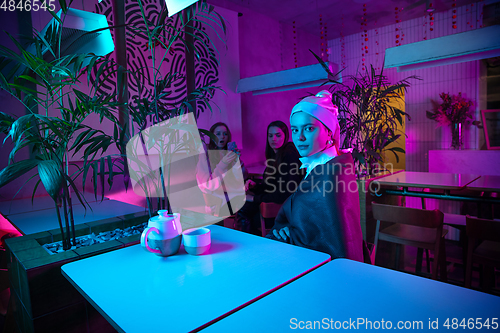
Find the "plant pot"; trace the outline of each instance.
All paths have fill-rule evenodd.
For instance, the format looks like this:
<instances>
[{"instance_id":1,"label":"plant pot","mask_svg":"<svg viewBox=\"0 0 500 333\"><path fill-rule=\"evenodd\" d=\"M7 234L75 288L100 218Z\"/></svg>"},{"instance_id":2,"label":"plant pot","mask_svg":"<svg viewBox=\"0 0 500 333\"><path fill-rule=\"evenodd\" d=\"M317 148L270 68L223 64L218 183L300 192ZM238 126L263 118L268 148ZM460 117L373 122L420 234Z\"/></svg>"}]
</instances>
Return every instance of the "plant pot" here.
<instances>
[{"instance_id":1,"label":"plant pot","mask_svg":"<svg viewBox=\"0 0 500 333\"><path fill-rule=\"evenodd\" d=\"M61 240L60 229L47 231L6 240L9 262L9 276L11 287L11 299L14 318L19 332L116 332L113 328L81 295L61 274L61 266L67 263L128 246L138 244L140 240L140 234L130 236L115 240L50 255L41 245ZM144 223L150 216L146 213L134 213L113 218L76 225L75 230L77 236L123 228Z\"/></svg>"}]
</instances>

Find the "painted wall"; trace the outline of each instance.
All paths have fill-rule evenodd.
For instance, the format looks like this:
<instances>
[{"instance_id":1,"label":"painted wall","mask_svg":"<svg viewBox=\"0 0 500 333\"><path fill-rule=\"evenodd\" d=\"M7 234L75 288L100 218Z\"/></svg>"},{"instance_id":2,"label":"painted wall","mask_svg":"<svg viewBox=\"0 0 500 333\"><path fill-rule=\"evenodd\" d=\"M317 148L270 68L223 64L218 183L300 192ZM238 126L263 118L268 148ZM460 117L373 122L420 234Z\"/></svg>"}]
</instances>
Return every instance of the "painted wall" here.
<instances>
[{"instance_id":1,"label":"painted wall","mask_svg":"<svg viewBox=\"0 0 500 333\"><path fill-rule=\"evenodd\" d=\"M462 63L397 73L396 69L385 69L384 72L393 83L412 75L418 76L421 80L412 80L411 85L405 97L406 111L411 117L411 121L406 121L406 171L428 171L428 151L434 149L448 149L451 145L451 133L449 127L439 127L437 122L426 118L426 110L432 110L434 101L440 102L439 93L444 92L452 94L460 93L474 101L476 110L476 119L480 120L479 109L479 61ZM385 49L396 46L396 40L406 44L433 38L454 34L479 28L481 24L481 14L482 2L457 8L457 29L452 29L452 10L434 14L433 31L430 31L429 16L415 19L377 29L368 29L366 38L363 31L357 34L347 36L329 41L329 46L331 50L330 60L338 64L345 64L345 74L354 74L362 69L363 57L365 65L369 68L370 64L377 70L383 68ZM482 131L473 126L465 129L464 137L465 149L478 149L479 135L483 135ZM368 3L367 7L369 12L372 4ZM368 53L362 51L367 45ZM368 21L368 27L373 23Z\"/></svg>"},{"instance_id":2,"label":"painted wall","mask_svg":"<svg viewBox=\"0 0 500 333\"><path fill-rule=\"evenodd\" d=\"M480 120L480 72L480 60L462 63L403 72L398 73L395 68L383 70L393 83L409 76L416 75L421 80L412 80L412 84L405 96L405 105L406 111L412 119L406 122L405 129L408 136L406 140L406 171L429 171L429 151L439 149L449 149L451 145L451 132L449 127L439 127L437 122L427 119L425 110L433 110L433 102L442 102L438 95L443 92L454 94L460 93L474 102L475 118ZM371 63L376 70L383 68L385 49L396 46L396 39L405 44L445 36L480 28L482 21L482 3L478 2L470 5L457 8L457 28L453 29L452 10L434 14L433 31L430 31L429 16L419 18L391 25L378 29L368 29L366 38L363 32L337 39L329 40L329 46L331 50L330 61L340 64L344 63L346 68L344 74L354 74L362 69L363 57L368 68ZM482 131L473 126L465 129L464 134L464 149L479 149L484 135ZM446 213L461 213L461 203L449 201L426 199L426 209L433 209L437 208ZM408 207L421 208L421 198L406 197L406 203ZM450 228L447 238L457 239L458 233L456 229ZM368 46L368 53L361 53L364 46ZM370 11L371 3L367 3L367 10ZM373 23L368 22L368 27Z\"/></svg>"},{"instance_id":3,"label":"painted wall","mask_svg":"<svg viewBox=\"0 0 500 333\"><path fill-rule=\"evenodd\" d=\"M216 11L224 18L227 30L225 40L221 40L213 30L209 31L209 35L219 53L219 84L223 91L217 91L211 103L213 111L211 113L207 111L201 114L198 120L198 128L208 129L215 123L220 121L228 124L232 134L232 138L240 148L244 148L244 143L242 137L241 98L240 94L236 93L236 89L237 83L240 77L239 54L239 24L238 13L221 7L216 7Z\"/></svg>"},{"instance_id":4,"label":"painted wall","mask_svg":"<svg viewBox=\"0 0 500 333\"><path fill-rule=\"evenodd\" d=\"M320 53L320 38L297 30L294 31L293 27L274 20L264 15L257 13L224 0L211 0L210 2L243 14L239 18L239 56L241 78L245 78L293 68L318 63L309 50ZM301 98L307 96L309 92L316 93L318 89L311 88L254 96L250 92L241 94L243 149L242 158L246 165L261 163L266 159L264 155L267 133L267 127L270 122L280 120L288 124L291 109Z\"/></svg>"},{"instance_id":5,"label":"painted wall","mask_svg":"<svg viewBox=\"0 0 500 333\"><path fill-rule=\"evenodd\" d=\"M212 124L218 121L225 121L232 130L234 139L240 147L243 146L241 124L241 99L240 94L236 94L236 85L240 75L239 65L238 30L238 21L237 12L227 10L220 8L216 10L226 19L227 36L219 35L212 30L207 29L207 33L213 41L218 52L219 68L219 85L223 91L217 91L212 101L213 112L207 111L201 114L198 124L199 127L208 129ZM15 36L19 34L21 27L25 27L25 34L31 33L31 27L28 23L31 18L33 22L33 28L41 31L51 19L50 13L43 11L32 11L28 18L19 18L19 13L11 13L2 16L0 31L6 30ZM11 98L5 92L0 91L3 104L1 111L19 115L25 114L24 108L15 100ZM0 190L0 200L10 200L21 186L29 177L22 177ZM75 1L73 8L94 12L98 3L94 0ZM99 124L98 117L94 117L86 123L94 127L112 134L112 127L110 123ZM11 147L8 139L6 145L0 149L0 168L7 166L8 153ZM35 182L33 181L18 193L17 198L30 197ZM8 42L7 35L2 35L1 40L3 45ZM48 115L55 116L59 115L59 111L54 109ZM46 194L41 185L36 193ZM86 92L85 83L79 86L82 91ZM23 152L18 155L19 159L24 158ZM80 160L81 156L75 156L73 160ZM118 152L111 149L106 154ZM3 142L3 134L0 138Z\"/></svg>"}]
</instances>

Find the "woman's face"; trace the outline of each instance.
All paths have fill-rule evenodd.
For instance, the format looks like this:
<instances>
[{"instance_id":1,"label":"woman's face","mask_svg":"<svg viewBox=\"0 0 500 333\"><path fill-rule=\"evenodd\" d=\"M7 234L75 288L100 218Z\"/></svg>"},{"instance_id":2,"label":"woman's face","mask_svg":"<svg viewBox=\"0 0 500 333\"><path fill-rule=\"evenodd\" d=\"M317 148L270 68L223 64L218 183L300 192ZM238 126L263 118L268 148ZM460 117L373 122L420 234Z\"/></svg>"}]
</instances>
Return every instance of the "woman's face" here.
<instances>
[{"instance_id":1,"label":"woman's face","mask_svg":"<svg viewBox=\"0 0 500 333\"><path fill-rule=\"evenodd\" d=\"M228 131L226 127L222 125L219 125L221 126L217 126L214 130L214 133L217 138L218 139L216 143L218 148L221 149L223 149L226 145L228 141Z\"/></svg>"},{"instance_id":2,"label":"woman's face","mask_svg":"<svg viewBox=\"0 0 500 333\"><path fill-rule=\"evenodd\" d=\"M304 112L297 112L292 115L291 122L292 139L301 157L310 156L322 150L326 147L327 141L331 139L326 128L319 120Z\"/></svg>"},{"instance_id":3,"label":"woman's face","mask_svg":"<svg viewBox=\"0 0 500 333\"><path fill-rule=\"evenodd\" d=\"M275 151L283 146L285 138L285 134L284 133L280 128L275 126L271 126L268 130L268 142L271 148Z\"/></svg>"}]
</instances>

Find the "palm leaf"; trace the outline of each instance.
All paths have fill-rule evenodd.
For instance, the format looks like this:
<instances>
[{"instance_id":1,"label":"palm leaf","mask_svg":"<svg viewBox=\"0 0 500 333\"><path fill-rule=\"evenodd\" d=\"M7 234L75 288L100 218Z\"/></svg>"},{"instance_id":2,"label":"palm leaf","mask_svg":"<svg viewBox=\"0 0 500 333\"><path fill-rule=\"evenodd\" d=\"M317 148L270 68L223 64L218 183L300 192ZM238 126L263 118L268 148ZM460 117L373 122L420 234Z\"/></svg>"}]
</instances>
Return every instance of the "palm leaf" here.
<instances>
[{"instance_id":1,"label":"palm leaf","mask_svg":"<svg viewBox=\"0 0 500 333\"><path fill-rule=\"evenodd\" d=\"M51 160L41 161L38 165L38 170L40 178L44 187L49 195L56 201L61 191L63 184L63 180L64 178L58 165L55 161Z\"/></svg>"},{"instance_id":2,"label":"palm leaf","mask_svg":"<svg viewBox=\"0 0 500 333\"><path fill-rule=\"evenodd\" d=\"M41 161L37 159L29 159L25 160L19 161L9 165L0 171L0 188L4 186L14 180L23 175L38 165Z\"/></svg>"}]
</instances>

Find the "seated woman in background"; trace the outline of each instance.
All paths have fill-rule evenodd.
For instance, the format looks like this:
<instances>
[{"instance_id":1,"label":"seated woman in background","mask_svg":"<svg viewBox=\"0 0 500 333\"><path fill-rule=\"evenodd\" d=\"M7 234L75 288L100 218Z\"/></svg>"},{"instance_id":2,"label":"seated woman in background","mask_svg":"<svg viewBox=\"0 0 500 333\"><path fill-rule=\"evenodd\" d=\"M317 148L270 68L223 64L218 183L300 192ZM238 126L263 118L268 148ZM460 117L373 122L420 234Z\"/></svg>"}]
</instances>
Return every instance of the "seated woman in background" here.
<instances>
[{"instance_id":1,"label":"seated woman in background","mask_svg":"<svg viewBox=\"0 0 500 333\"><path fill-rule=\"evenodd\" d=\"M247 180L245 184L245 189L253 191L254 195L247 195L247 200L242 208L237 214L235 225L236 229L259 235L258 227L260 227L260 215L259 207L262 202L282 204L296 189L305 174L300 169L299 155L293 143L288 141L289 137L289 131L287 125L281 121L273 121L268 125L265 155L266 157L266 168L263 175L263 179L262 183L258 184L251 180ZM272 221L266 220L266 224L272 225Z\"/></svg>"},{"instance_id":2,"label":"seated woman in background","mask_svg":"<svg viewBox=\"0 0 500 333\"><path fill-rule=\"evenodd\" d=\"M217 137L217 141L209 140L208 149L205 147L206 158L199 158L197 166L196 178L200 189L203 192L205 200L205 213L216 216L227 216L232 215L243 205L245 198L244 180L246 176L246 171L242 162L238 163L240 153L238 149L228 150L228 143L231 142L231 133L228 127L225 123L219 122L210 127L210 131Z\"/></svg>"},{"instance_id":3,"label":"seated woman in background","mask_svg":"<svg viewBox=\"0 0 500 333\"><path fill-rule=\"evenodd\" d=\"M337 118L338 110L332 103L332 96L326 89L314 96L306 97L293 107L290 118L293 141L301 156L302 168L307 168L306 176L300 184L296 192L287 199L276 217L275 224L272 230L266 237L286 242L330 254L332 258L346 258L363 262L363 242L360 221L360 207L353 159L350 153L342 154L339 150L340 130Z\"/></svg>"}]
</instances>

